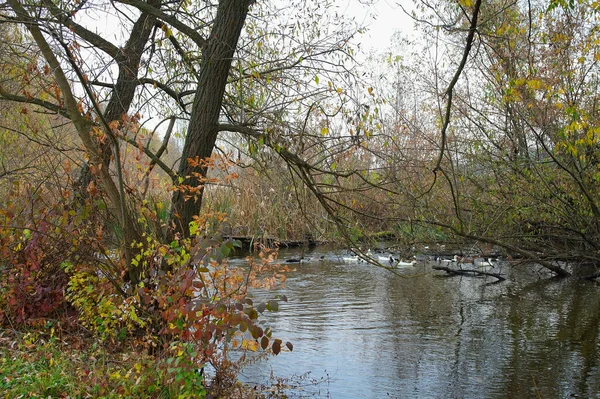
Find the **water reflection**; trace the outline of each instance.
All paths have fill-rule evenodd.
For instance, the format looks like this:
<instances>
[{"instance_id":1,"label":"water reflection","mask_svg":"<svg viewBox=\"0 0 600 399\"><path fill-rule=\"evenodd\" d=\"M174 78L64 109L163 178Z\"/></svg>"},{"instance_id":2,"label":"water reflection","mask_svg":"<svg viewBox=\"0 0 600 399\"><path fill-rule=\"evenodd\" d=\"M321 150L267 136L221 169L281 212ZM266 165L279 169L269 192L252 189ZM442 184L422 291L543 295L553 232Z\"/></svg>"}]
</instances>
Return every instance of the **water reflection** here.
<instances>
[{"instance_id":1,"label":"water reflection","mask_svg":"<svg viewBox=\"0 0 600 399\"><path fill-rule=\"evenodd\" d=\"M486 285L495 279L464 277L441 278L424 263L402 269L407 277L403 278L365 264L343 264L329 253L317 252L312 257L327 255L327 260L295 265L298 270L290 275L283 292L290 302L282 304L278 313L267 315L267 323L272 326L277 337L293 342L295 351L268 358L243 370L246 382L261 383L266 382L272 369L277 376L289 377L310 372L313 379L328 378L328 385L305 386L303 391L290 392L291 397L371 398L565 398L569 397L600 398L599 342L600 306L600 289L593 284L578 281L542 279L528 269L510 270L504 266L510 280L501 284ZM275 292L255 292L256 297L272 297Z\"/></svg>"}]
</instances>

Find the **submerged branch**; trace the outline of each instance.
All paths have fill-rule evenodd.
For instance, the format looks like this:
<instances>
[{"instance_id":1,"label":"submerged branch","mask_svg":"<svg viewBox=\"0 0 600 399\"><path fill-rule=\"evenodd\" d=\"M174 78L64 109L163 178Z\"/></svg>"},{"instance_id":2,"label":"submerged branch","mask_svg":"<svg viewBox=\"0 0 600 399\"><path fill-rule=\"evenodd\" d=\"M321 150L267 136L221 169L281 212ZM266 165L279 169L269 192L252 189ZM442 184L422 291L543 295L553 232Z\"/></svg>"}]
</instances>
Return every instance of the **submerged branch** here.
<instances>
[{"instance_id":1,"label":"submerged branch","mask_svg":"<svg viewBox=\"0 0 600 399\"><path fill-rule=\"evenodd\" d=\"M444 271L452 275L466 275L485 276L489 276L494 277L498 279L498 281L503 281L507 279L500 274L487 272L482 271L473 269L453 269L448 267L442 266L431 266L435 270L439 270Z\"/></svg>"}]
</instances>

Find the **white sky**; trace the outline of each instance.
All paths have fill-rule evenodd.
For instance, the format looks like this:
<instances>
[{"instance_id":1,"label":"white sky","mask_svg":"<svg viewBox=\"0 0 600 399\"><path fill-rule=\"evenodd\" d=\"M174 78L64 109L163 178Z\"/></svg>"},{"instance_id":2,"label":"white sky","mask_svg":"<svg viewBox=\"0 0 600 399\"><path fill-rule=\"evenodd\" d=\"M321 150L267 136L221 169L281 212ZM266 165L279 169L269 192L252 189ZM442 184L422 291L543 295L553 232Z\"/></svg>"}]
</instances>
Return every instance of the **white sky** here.
<instances>
[{"instance_id":1,"label":"white sky","mask_svg":"<svg viewBox=\"0 0 600 399\"><path fill-rule=\"evenodd\" d=\"M414 21L398 6L400 2L405 9L410 11L413 7L413 0L333 0L333 7L338 14L354 19L358 25L367 28L366 32L355 38L355 43L360 43L361 53L365 56L372 52L383 52L390 48L392 36L399 31L405 36L412 36ZM86 18L86 25L102 35L110 41L118 45L122 37L120 33L121 27L119 20L114 14L114 10L109 6L110 14L114 16L107 16L106 10L92 10L77 15ZM363 58L358 52L357 59ZM274 0L286 2L290 0Z\"/></svg>"},{"instance_id":2,"label":"white sky","mask_svg":"<svg viewBox=\"0 0 600 399\"><path fill-rule=\"evenodd\" d=\"M398 4L401 4L406 10L410 11L414 3L410 0L337 0L336 2L341 12L348 16L354 17L359 24L367 26L368 30L359 40L362 44L363 51L368 52L369 50L382 51L389 47L392 35L397 31L401 31L405 35L410 36L413 31L413 20L402 11Z\"/></svg>"},{"instance_id":3,"label":"white sky","mask_svg":"<svg viewBox=\"0 0 600 399\"><path fill-rule=\"evenodd\" d=\"M361 49L366 53L372 51L382 51L388 48L393 34L397 31L401 31L403 35L410 36L413 31L413 21L397 4L401 4L406 10L411 11L413 7L413 0L333 0L336 11L345 16L353 18L361 26L367 27L367 31L356 39L361 43ZM121 39L119 21L116 17L110 18L101 9L98 13L91 11L78 14L78 18L84 16L87 20L86 25L102 35L113 43L118 44Z\"/></svg>"}]
</instances>

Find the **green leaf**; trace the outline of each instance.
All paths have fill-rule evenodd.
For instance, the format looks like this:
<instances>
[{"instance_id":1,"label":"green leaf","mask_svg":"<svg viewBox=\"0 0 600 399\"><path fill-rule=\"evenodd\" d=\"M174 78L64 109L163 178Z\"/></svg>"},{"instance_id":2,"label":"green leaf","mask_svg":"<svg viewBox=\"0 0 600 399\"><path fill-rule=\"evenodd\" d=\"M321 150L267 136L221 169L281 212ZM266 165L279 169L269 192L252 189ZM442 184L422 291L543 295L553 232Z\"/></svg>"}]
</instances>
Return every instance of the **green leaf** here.
<instances>
[{"instance_id":1,"label":"green leaf","mask_svg":"<svg viewBox=\"0 0 600 399\"><path fill-rule=\"evenodd\" d=\"M264 335L263 332L262 328L261 328L257 326L252 326L250 329L251 336L255 339L257 339L263 336Z\"/></svg>"},{"instance_id":2,"label":"green leaf","mask_svg":"<svg viewBox=\"0 0 600 399\"><path fill-rule=\"evenodd\" d=\"M249 308L245 310L246 315L247 314L250 319L255 320L258 318L258 312L253 308Z\"/></svg>"},{"instance_id":3,"label":"green leaf","mask_svg":"<svg viewBox=\"0 0 600 399\"><path fill-rule=\"evenodd\" d=\"M279 306L277 301L273 300L270 300L267 305L267 309L271 311L275 312L279 310Z\"/></svg>"},{"instance_id":4,"label":"green leaf","mask_svg":"<svg viewBox=\"0 0 600 399\"><path fill-rule=\"evenodd\" d=\"M199 228L198 224L194 221L193 221L189 223L189 227L190 235L195 235Z\"/></svg>"}]
</instances>

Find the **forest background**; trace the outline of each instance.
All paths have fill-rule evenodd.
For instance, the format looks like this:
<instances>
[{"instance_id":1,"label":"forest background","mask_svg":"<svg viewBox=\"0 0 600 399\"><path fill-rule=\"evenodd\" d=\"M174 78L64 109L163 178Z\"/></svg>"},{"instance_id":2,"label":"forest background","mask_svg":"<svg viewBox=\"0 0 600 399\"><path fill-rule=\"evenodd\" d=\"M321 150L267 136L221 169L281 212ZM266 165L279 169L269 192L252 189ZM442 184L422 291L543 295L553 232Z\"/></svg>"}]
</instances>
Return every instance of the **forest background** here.
<instances>
[{"instance_id":1,"label":"forest background","mask_svg":"<svg viewBox=\"0 0 600 399\"><path fill-rule=\"evenodd\" d=\"M410 7L416 26L414 38L395 36L385 52L361 53L362 26L340 14L334 2L310 1L294 4L232 0L189 2L150 0L36 2L9 0L0 4L0 69L0 143L0 280L2 337L18 355L4 357L3 370L22 369L23 352L50 378L38 390L58 389L99 396L114 391L129 397L207 395L205 380L195 371L210 362L218 372L210 393L216 395L242 388L236 384L236 366L226 354L232 349L279 351L294 349L260 326L260 313L277 310L282 297L255 304L247 295L249 287L273 287L284 282L287 268L276 261L276 252L264 247L249 269L230 266L226 258L240 243L230 236L339 242L357 248L379 238L392 238L406 250L436 243L458 247L473 244L531 261L557 275L597 279L600 252L598 64L600 57L597 1L420 1ZM61 342L76 348L74 367L52 368L63 360ZM92 372L86 359L124 356L120 367L109 361L94 364L103 371ZM97 21L118 20L113 35L97 34Z\"/></svg>"}]
</instances>

